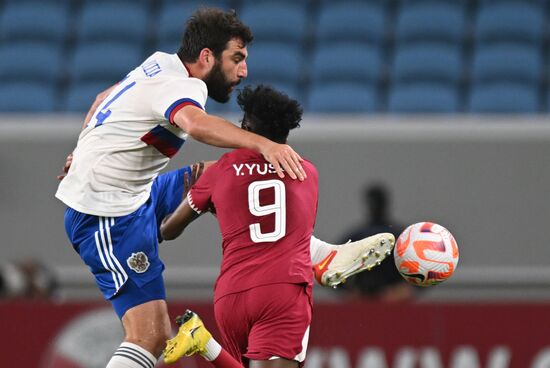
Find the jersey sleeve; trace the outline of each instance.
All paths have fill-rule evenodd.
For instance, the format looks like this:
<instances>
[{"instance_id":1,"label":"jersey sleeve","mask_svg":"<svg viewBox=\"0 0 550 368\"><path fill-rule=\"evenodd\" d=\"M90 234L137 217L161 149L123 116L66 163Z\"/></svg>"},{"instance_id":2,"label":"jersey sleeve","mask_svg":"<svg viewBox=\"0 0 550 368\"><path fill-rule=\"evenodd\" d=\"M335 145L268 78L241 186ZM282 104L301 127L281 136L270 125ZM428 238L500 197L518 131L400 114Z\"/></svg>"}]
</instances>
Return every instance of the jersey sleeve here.
<instances>
[{"instance_id":1,"label":"jersey sleeve","mask_svg":"<svg viewBox=\"0 0 550 368\"><path fill-rule=\"evenodd\" d=\"M204 172L193 186L192 186L187 195L188 202L192 209L199 214L207 211L213 208L212 195L215 183L216 172L218 171L218 162L210 167Z\"/></svg>"},{"instance_id":2,"label":"jersey sleeve","mask_svg":"<svg viewBox=\"0 0 550 368\"><path fill-rule=\"evenodd\" d=\"M154 98L152 104L152 109L155 114L163 117L170 122L170 124L174 125L173 119L176 113L182 108L189 105L195 106L203 110L207 99L207 91L206 84L198 78L182 78L172 80L159 84L154 94Z\"/></svg>"}]
</instances>

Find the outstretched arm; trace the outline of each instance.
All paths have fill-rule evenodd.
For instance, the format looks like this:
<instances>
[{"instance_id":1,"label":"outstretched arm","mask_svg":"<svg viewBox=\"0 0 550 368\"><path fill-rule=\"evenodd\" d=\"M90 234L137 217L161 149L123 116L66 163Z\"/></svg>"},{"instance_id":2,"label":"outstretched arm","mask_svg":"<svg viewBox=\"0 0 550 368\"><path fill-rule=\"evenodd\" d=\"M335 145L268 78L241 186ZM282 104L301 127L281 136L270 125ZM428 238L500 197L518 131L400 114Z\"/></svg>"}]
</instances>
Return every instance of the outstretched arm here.
<instances>
[{"instance_id":1,"label":"outstretched arm","mask_svg":"<svg viewBox=\"0 0 550 368\"><path fill-rule=\"evenodd\" d=\"M284 177L283 170L287 172L293 180L297 178L303 181L307 176L301 164L303 160L291 147L285 144L278 144L266 138L237 127L228 121L215 116L206 114L203 110L193 106L186 106L179 110L174 117L174 122L181 128L198 141L211 145L224 148L247 148L253 150L262 154L267 161L271 163L280 177Z\"/></svg>"}]
</instances>

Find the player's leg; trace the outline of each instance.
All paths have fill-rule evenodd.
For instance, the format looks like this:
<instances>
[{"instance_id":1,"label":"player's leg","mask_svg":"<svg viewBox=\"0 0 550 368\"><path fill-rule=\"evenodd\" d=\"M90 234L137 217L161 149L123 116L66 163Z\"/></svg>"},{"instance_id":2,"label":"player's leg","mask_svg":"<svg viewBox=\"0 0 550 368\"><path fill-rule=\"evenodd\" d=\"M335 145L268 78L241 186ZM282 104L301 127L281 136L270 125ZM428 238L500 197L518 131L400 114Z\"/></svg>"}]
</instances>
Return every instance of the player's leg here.
<instances>
[{"instance_id":1,"label":"player's leg","mask_svg":"<svg viewBox=\"0 0 550 368\"><path fill-rule=\"evenodd\" d=\"M129 278L110 300L117 314L121 318L125 334L124 343L116 350L106 368L140 367L154 367L165 345L165 341L171 336L171 326L166 303L165 288L162 276L163 265L158 266L158 254L156 250L156 229L153 210L149 207L145 212L128 227L127 232L124 236L125 244L130 243L138 246L122 246L120 250L114 250L113 255L125 261L125 269ZM142 217L147 223L141 223Z\"/></svg>"},{"instance_id":2,"label":"player's leg","mask_svg":"<svg viewBox=\"0 0 550 368\"><path fill-rule=\"evenodd\" d=\"M212 337L211 333L207 330L199 316L188 309L183 316L177 317L176 322L179 326L177 335L173 338L167 341L164 353L164 362L170 364L175 362L184 356L190 356L195 354L199 354L217 368L243 368L243 365L232 356Z\"/></svg>"},{"instance_id":3,"label":"player's leg","mask_svg":"<svg viewBox=\"0 0 550 368\"><path fill-rule=\"evenodd\" d=\"M130 215L115 218L86 215L70 209L66 211L65 222L68 235L74 247L93 274L99 287L105 298L111 302L118 316L122 319L126 334L125 342L117 350L109 363L108 368L153 367L170 331L168 315L163 305L165 297L162 273L164 266L158 257L158 247L154 212L150 201ZM150 323L154 323L157 327L150 330ZM152 312L146 319L142 316Z\"/></svg>"},{"instance_id":4,"label":"player's leg","mask_svg":"<svg viewBox=\"0 0 550 368\"><path fill-rule=\"evenodd\" d=\"M131 308L122 316L122 321L125 333L125 337L124 341L113 354L106 368L133 368L154 367L165 345L166 338L169 338L171 331L169 317L165 300L152 300Z\"/></svg>"},{"instance_id":5,"label":"player's leg","mask_svg":"<svg viewBox=\"0 0 550 368\"><path fill-rule=\"evenodd\" d=\"M309 337L309 330L312 314L311 286L296 284L274 284L254 288L247 292L248 297L246 307L251 322L247 350L244 356L249 359L251 363L250 367L298 367L303 365L306 355Z\"/></svg>"},{"instance_id":6,"label":"player's leg","mask_svg":"<svg viewBox=\"0 0 550 368\"><path fill-rule=\"evenodd\" d=\"M335 287L344 282L349 277L353 275L366 270L370 270L380 264L391 252L395 242L394 236L389 233L382 233L356 241L338 245L333 245L311 236L310 247L314 273L316 279L321 285Z\"/></svg>"}]
</instances>

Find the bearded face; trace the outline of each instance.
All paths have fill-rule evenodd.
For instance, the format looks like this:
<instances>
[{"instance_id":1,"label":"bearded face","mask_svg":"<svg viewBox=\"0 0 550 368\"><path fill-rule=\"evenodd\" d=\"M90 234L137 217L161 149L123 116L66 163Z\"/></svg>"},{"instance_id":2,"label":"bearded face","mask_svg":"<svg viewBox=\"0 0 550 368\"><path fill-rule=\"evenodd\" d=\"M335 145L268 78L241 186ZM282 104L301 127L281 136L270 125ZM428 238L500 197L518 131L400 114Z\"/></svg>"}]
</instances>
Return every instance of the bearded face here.
<instances>
[{"instance_id":1,"label":"bearded face","mask_svg":"<svg viewBox=\"0 0 550 368\"><path fill-rule=\"evenodd\" d=\"M231 82L224 72L222 68L222 62L217 60L211 71L208 73L204 79L208 89L208 93L209 97L220 103L225 103L230 100L230 95L234 88L236 86L240 83L240 79L236 82Z\"/></svg>"}]
</instances>

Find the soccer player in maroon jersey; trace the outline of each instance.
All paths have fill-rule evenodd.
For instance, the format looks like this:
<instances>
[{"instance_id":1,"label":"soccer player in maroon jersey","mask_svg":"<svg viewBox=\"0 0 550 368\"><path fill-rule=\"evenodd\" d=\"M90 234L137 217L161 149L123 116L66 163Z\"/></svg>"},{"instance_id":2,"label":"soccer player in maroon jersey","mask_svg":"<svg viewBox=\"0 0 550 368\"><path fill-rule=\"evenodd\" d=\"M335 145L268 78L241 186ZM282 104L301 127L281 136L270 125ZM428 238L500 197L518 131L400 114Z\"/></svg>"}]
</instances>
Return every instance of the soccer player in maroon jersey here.
<instances>
[{"instance_id":1,"label":"soccer player in maroon jersey","mask_svg":"<svg viewBox=\"0 0 550 368\"><path fill-rule=\"evenodd\" d=\"M243 365L254 367L298 367L304 362L312 311L311 291L313 280L310 245L317 209L318 177L316 168L307 160L302 163L308 179L302 182L278 177L272 166L260 155L248 149L238 149L225 154L200 177L176 211L164 221L161 230L164 239L172 239L178 236L189 223L205 212L214 212L218 220L223 240L223 259L220 273L215 288L215 314L224 345L233 359L215 343L196 315L190 313L184 318L198 322L190 330L191 346L174 346L178 338L168 344L164 360L171 361L181 353L198 352L208 358L208 349L219 356L209 356L216 367L239 367ZM302 116L301 107L296 101L266 86L259 86L254 89L247 87L239 94L238 101L244 112L241 128L254 132L277 142L285 143L290 130L298 127Z\"/></svg>"},{"instance_id":2,"label":"soccer player in maroon jersey","mask_svg":"<svg viewBox=\"0 0 550 368\"><path fill-rule=\"evenodd\" d=\"M214 212L218 219L223 239L223 259L221 272L215 287L215 315L224 343L230 354L215 341L197 316L189 310L177 321L180 326L178 335L168 343L164 353L166 362L174 362L182 356L199 353L217 367L232 368L246 366L255 367L284 368L301 366L305 358L311 316L312 260L316 279L323 285L337 285L346 277L377 265L391 250L394 240L391 234L379 234L341 247L326 244L312 236L317 207L318 179L316 168L308 160L303 163L308 179L302 182L277 177L274 168L259 155L248 149L238 149L224 155L205 172L198 180L174 213L162 222L161 231L163 238L169 240L179 236L188 224L204 212ZM254 89L247 87L239 95L238 102L244 112L241 127L279 143L285 143L290 130L299 126L303 111L297 102L269 87L259 86Z\"/></svg>"}]
</instances>

